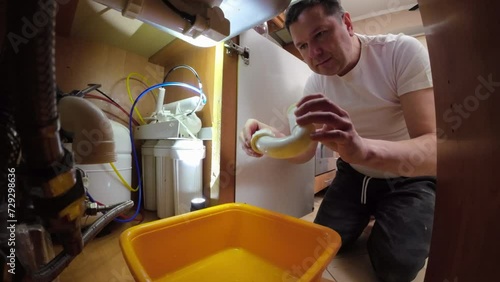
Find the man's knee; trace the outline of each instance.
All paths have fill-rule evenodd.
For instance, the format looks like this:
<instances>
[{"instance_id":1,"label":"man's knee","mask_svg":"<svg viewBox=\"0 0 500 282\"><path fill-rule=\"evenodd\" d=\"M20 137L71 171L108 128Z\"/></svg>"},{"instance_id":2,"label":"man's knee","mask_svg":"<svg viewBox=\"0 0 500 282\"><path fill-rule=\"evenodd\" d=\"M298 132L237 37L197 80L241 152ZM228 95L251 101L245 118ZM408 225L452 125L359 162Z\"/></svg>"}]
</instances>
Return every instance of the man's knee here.
<instances>
[{"instance_id":1,"label":"man's knee","mask_svg":"<svg viewBox=\"0 0 500 282\"><path fill-rule=\"evenodd\" d=\"M377 276L381 281L388 282L409 282L414 280L418 273L423 267L425 263L425 258L406 257L399 257L396 255L390 255L374 254L370 253L370 258L374 269Z\"/></svg>"}]
</instances>

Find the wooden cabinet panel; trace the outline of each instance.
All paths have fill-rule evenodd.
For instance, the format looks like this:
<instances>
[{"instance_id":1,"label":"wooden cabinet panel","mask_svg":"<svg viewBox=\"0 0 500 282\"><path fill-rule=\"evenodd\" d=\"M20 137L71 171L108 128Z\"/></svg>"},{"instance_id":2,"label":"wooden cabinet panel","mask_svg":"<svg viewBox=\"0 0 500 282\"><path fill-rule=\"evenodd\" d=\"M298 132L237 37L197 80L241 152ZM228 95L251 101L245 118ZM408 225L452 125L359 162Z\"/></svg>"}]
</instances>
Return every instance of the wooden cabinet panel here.
<instances>
[{"instance_id":1,"label":"wooden cabinet panel","mask_svg":"<svg viewBox=\"0 0 500 282\"><path fill-rule=\"evenodd\" d=\"M500 252L500 226L497 221L500 211L500 187L497 182L500 138L500 96L498 92L500 84L500 41L492 34L500 34L500 27L497 14L500 9L500 1L481 1L480 5L473 1L459 0L421 0L419 2L426 33L427 43L430 55L434 86L438 136L437 145L437 182L435 215L430 254L426 277L426 282L459 281L499 281L498 256Z\"/></svg>"},{"instance_id":2,"label":"wooden cabinet panel","mask_svg":"<svg viewBox=\"0 0 500 282\"><path fill-rule=\"evenodd\" d=\"M282 13L280 14L274 18L268 21L269 33L272 33L285 27L285 17L284 13Z\"/></svg>"},{"instance_id":3,"label":"wooden cabinet panel","mask_svg":"<svg viewBox=\"0 0 500 282\"><path fill-rule=\"evenodd\" d=\"M314 193L316 193L328 187L334 178L336 174L336 170L332 170L332 171L327 172L319 175L315 177L314 189Z\"/></svg>"}]
</instances>

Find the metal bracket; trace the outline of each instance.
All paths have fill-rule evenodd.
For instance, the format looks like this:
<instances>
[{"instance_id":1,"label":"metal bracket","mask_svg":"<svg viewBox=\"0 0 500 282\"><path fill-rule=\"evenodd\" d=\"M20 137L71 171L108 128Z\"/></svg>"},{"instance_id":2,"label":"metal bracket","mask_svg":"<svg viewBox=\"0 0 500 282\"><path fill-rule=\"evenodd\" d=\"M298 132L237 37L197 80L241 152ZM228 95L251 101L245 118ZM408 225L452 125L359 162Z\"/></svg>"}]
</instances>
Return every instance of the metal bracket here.
<instances>
[{"instance_id":1,"label":"metal bracket","mask_svg":"<svg viewBox=\"0 0 500 282\"><path fill-rule=\"evenodd\" d=\"M250 49L247 47L242 47L236 44L231 40L226 40L224 45L227 49L227 54L231 54L234 52L241 56L245 64L249 65L250 61L249 63Z\"/></svg>"}]
</instances>

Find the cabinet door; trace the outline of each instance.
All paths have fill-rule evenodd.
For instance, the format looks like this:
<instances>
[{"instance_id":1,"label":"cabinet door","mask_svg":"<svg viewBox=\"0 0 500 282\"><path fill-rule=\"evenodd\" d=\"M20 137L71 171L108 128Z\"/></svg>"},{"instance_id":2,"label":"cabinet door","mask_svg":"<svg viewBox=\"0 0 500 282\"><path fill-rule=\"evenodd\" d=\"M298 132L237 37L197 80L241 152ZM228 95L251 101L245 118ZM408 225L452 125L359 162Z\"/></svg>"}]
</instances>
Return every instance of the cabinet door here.
<instances>
[{"instance_id":1,"label":"cabinet door","mask_svg":"<svg viewBox=\"0 0 500 282\"><path fill-rule=\"evenodd\" d=\"M276 44L252 30L250 30L240 35L240 46L248 47L250 51L250 63L246 64L240 59L238 65L237 134L243 127L248 118L255 118L284 132L289 133L288 119L286 112L289 106L297 102L302 96L304 85L311 72L306 64L295 57ZM273 159L265 156L261 158L248 157L240 148L241 144L238 143L236 157L236 181L235 198L236 202L244 202L294 216L300 217L311 212L313 205L314 160L301 165L291 164L286 161Z\"/></svg>"}]
</instances>

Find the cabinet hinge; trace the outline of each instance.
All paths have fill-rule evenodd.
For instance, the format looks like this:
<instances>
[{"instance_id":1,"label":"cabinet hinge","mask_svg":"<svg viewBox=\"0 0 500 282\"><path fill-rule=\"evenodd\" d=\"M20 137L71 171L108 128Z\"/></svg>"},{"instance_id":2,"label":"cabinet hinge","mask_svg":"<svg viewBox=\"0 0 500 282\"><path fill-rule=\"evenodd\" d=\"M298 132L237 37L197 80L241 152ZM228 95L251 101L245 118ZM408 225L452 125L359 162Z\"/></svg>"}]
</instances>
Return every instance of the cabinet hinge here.
<instances>
[{"instance_id":1,"label":"cabinet hinge","mask_svg":"<svg viewBox=\"0 0 500 282\"><path fill-rule=\"evenodd\" d=\"M249 63L250 49L247 47L243 47L238 45L231 40L226 40L224 46L225 44L227 54L237 53L237 54L241 56L245 64L249 65Z\"/></svg>"}]
</instances>

